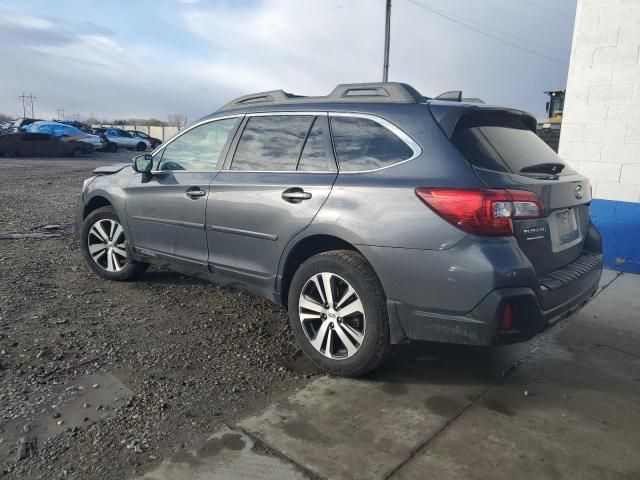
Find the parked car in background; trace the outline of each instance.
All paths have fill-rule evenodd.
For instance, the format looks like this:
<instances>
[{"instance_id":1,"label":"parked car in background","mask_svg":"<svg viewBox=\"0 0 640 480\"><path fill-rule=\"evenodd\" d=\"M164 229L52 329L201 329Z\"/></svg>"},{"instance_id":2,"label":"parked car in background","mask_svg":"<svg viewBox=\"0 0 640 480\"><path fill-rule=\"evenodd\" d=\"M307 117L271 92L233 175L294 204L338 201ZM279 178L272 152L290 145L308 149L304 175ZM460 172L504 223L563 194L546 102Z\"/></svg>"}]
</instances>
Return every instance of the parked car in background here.
<instances>
[{"instance_id":1,"label":"parked car in background","mask_svg":"<svg viewBox=\"0 0 640 480\"><path fill-rule=\"evenodd\" d=\"M74 140L87 143L93 146L94 150L102 150L104 147L102 140L99 136L85 133L72 126L56 122L40 121L33 123L27 127L29 132L49 134L49 135L60 138L64 137L70 140Z\"/></svg>"},{"instance_id":2,"label":"parked car in background","mask_svg":"<svg viewBox=\"0 0 640 480\"><path fill-rule=\"evenodd\" d=\"M0 135L4 135L10 133L10 130L13 125L13 122L4 122L0 123Z\"/></svg>"},{"instance_id":3,"label":"parked car in background","mask_svg":"<svg viewBox=\"0 0 640 480\"><path fill-rule=\"evenodd\" d=\"M141 131L129 131L129 133L136 137L137 137L148 140L150 143L152 149L154 149L161 144L162 144L162 140L150 136L146 133Z\"/></svg>"},{"instance_id":4,"label":"parked car in background","mask_svg":"<svg viewBox=\"0 0 640 480\"><path fill-rule=\"evenodd\" d=\"M59 121L58 123L66 124L67 125L72 126L85 133L89 134L93 134L92 127L89 125L85 123L76 121Z\"/></svg>"},{"instance_id":5,"label":"parked car in background","mask_svg":"<svg viewBox=\"0 0 640 480\"><path fill-rule=\"evenodd\" d=\"M22 130L27 130L31 124L35 123L43 120L38 119L23 118L19 118L14 121L12 128L10 128L10 132L16 132Z\"/></svg>"},{"instance_id":6,"label":"parked car in background","mask_svg":"<svg viewBox=\"0 0 640 480\"><path fill-rule=\"evenodd\" d=\"M115 142L109 141L105 134L106 128L99 127L97 128L93 128L92 131L93 134L98 136L102 139L103 145L103 151L108 152L117 152L118 146Z\"/></svg>"},{"instance_id":7,"label":"parked car in background","mask_svg":"<svg viewBox=\"0 0 640 480\"><path fill-rule=\"evenodd\" d=\"M602 241L590 218L591 182L562 161L536 134L536 117L520 110L465 102L425 98L411 86L395 83L340 85L327 97L301 97L274 90L238 98L175 136L151 154L138 155L132 163L103 168L84 184L76 215L81 249L90 267L105 280L128 280L142 273L152 263L261 295L287 307L291 328L305 354L320 367L337 375L360 376L381 364L393 345L411 340L445 342L484 346L525 340L582 308L596 294L602 272Z\"/></svg>"},{"instance_id":8,"label":"parked car in background","mask_svg":"<svg viewBox=\"0 0 640 480\"><path fill-rule=\"evenodd\" d=\"M88 143L71 139L68 137L56 137L49 134L28 132L19 132L0 136L0 156L13 157L47 156L79 156L83 154L92 153L94 150L94 146Z\"/></svg>"},{"instance_id":9,"label":"parked car in background","mask_svg":"<svg viewBox=\"0 0 640 480\"><path fill-rule=\"evenodd\" d=\"M105 128L103 135L108 141L116 144L120 148L134 149L139 151L143 151L151 147L151 142L146 139L134 136L130 132L116 128Z\"/></svg>"}]
</instances>

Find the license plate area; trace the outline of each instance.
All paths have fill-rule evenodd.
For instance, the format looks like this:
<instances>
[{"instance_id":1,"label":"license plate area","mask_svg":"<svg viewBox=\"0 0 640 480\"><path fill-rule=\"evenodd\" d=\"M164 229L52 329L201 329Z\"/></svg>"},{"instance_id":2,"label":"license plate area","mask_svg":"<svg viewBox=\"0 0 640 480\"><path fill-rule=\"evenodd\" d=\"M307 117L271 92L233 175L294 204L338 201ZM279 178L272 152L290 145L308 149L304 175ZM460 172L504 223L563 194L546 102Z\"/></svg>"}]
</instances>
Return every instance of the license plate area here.
<instances>
[{"instance_id":1,"label":"license plate area","mask_svg":"<svg viewBox=\"0 0 640 480\"><path fill-rule=\"evenodd\" d=\"M557 211L550 215L551 236L552 248L554 252L566 249L580 242L582 238L579 224L577 220L575 210L570 208Z\"/></svg>"}]
</instances>

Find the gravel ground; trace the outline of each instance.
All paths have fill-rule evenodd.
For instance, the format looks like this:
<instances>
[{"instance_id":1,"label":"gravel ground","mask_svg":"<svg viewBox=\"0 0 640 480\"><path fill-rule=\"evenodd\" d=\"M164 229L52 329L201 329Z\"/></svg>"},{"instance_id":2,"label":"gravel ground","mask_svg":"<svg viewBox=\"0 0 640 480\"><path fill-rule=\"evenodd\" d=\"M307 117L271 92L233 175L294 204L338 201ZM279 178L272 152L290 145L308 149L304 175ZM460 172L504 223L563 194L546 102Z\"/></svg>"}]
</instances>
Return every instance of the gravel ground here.
<instances>
[{"instance_id":1,"label":"gravel ground","mask_svg":"<svg viewBox=\"0 0 640 480\"><path fill-rule=\"evenodd\" d=\"M0 159L0 238L6 234L44 234L40 238L0 239L0 475L9 478L121 479L146 471L167 457L198 445L220 424L230 422L303 384L316 372L302 357L289 330L285 311L269 302L174 273L152 268L138 282L118 283L100 280L86 267L71 225L75 201L83 180L96 166L131 159L131 151L76 159Z\"/></svg>"}]
</instances>

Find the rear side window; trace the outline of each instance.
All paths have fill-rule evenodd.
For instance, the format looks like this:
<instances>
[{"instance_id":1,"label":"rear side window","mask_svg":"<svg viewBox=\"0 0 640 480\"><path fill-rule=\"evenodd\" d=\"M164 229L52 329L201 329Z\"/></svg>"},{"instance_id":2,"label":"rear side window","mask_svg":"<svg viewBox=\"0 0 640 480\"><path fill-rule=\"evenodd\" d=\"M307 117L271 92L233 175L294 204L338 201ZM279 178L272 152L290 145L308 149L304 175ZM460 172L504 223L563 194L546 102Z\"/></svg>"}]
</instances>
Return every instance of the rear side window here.
<instances>
[{"instance_id":1,"label":"rear side window","mask_svg":"<svg viewBox=\"0 0 640 480\"><path fill-rule=\"evenodd\" d=\"M331 118L331 129L334 147L341 171L358 171L371 170L391 165L408 159L413 156L413 150L401 139L390 130L376 121L367 118L336 116Z\"/></svg>"},{"instance_id":2,"label":"rear side window","mask_svg":"<svg viewBox=\"0 0 640 480\"><path fill-rule=\"evenodd\" d=\"M460 119L452 137L452 141L469 163L476 167L500 172L519 173L524 168L547 163L556 164L564 164L553 150L543 141L536 134L525 121L522 115L499 112L468 115ZM571 174L575 172L566 165L560 174Z\"/></svg>"},{"instance_id":3,"label":"rear side window","mask_svg":"<svg viewBox=\"0 0 640 480\"><path fill-rule=\"evenodd\" d=\"M271 171L294 171L303 148L305 139L315 117L307 115L269 115L267 116L255 116L249 118L242 134L235 152L231 166L231 170Z\"/></svg>"},{"instance_id":4,"label":"rear side window","mask_svg":"<svg viewBox=\"0 0 640 480\"><path fill-rule=\"evenodd\" d=\"M325 171L329 170L326 153L322 124L321 118L316 118L306 140L300 159L297 170L300 171Z\"/></svg>"}]
</instances>

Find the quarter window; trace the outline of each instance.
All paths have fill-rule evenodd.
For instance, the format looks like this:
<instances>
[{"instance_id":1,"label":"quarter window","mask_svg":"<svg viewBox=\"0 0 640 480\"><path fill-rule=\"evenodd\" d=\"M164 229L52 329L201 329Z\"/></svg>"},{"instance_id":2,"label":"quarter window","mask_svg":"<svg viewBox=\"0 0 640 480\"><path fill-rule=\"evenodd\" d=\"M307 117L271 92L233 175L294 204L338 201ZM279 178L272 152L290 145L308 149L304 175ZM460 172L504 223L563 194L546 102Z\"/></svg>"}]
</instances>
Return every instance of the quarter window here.
<instances>
[{"instance_id":1,"label":"quarter window","mask_svg":"<svg viewBox=\"0 0 640 480\"><path fill-rule=\"evenodd\" d=\"M300 171L325 171L329 170L327 160L322 124L321 118L316 118L307 138L301 155L297 170Z\"/></svg>"},{"instance_id":2,"label":"quarter window","mask_svg":"<svg viewBox=\"0 0 640 480\"><path fill-rule=\"evenodd\" d=\"M161 170L179 170L206 171L215 169L226 142L237 121L236 117L209 122L194 128L183 134L164 148L159 168Z\"/></svg>"},{"instance_id":3,"label":"quarter window","mask_svg":"<svg viewBox=\"0 0 640 480\"><path fill-rule=\"evenodd\" d=\"M231 166L231 170L272 171L294 171L306 137L314 117L306 115L270 115L268 116L255 116L249 118L239 141Z\"/></svg>"},{"instance_id":4,"label":"quarter window","mask_svg":"<svg viewBox=\"0 0 640 480\"><path fill-rule=\"evenodd\" d=\"M375 121L368 118L335 116L330 119L334 147L341 171L359 171L376 169L406 160L412 157L413 151L404 141L387 128Z\"/></svg>"}]
</instances>

